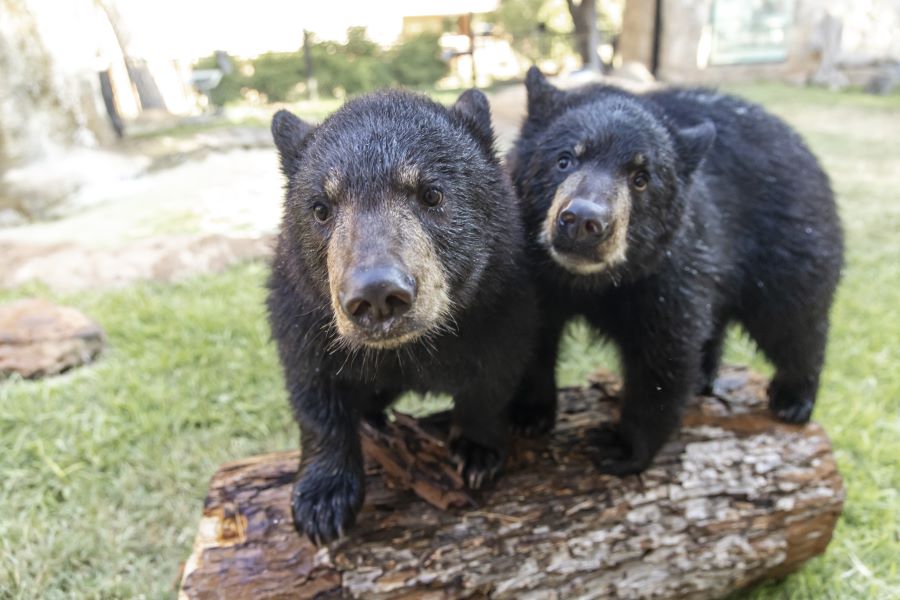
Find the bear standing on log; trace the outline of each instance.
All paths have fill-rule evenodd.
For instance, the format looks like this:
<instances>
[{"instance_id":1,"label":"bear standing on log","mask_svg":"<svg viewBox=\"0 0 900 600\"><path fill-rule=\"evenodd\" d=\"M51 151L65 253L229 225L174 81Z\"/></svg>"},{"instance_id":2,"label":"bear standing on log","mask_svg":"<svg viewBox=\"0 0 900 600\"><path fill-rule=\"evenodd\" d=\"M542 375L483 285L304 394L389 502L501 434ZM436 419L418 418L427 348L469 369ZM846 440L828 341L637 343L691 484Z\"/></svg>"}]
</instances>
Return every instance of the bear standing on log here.
<instances>
[{"instance_id":1,"label":"bear standing on log","mask_svg":"<svg viewBox=\"0 0 900 600\"><path fill-rule=\"evenodd\" d=\"M274 116L272 129L287 181L284 215L269 284L268 309L294 413L301 430L302 461L291 500L295 526L317 544L331 541L352 525L364 495L363 461L358 428L361 417L378 422L385 408L405 391L448 393L455 399L449 446L469 487L476 488L495 476L507 456L508 406L529 361L537 326L537 305L526 263L524 228L518 204L495 152L489 108L485 95L473 90L463 94L450 110L422 96L396 91L378 93L350 101L316 128L283 110Z\"/></svg>"},{"instance_id":2,"label":"bear standing on log","mask_svg":"<svg viewBox=\"0 0 900 600\"><path fill-rule=\"evenodd\" d=\"M776 368L768 393L771 411L785 422L805 423L811 416L825 354L829 311L842 266L842 232L828 178L797 133L756 105L711 91L669 89L638 96L613 87L597 85L566 92L553 87L534 66L527 75L528 117L508 159L515 187L523 203L542 308L542 327L534 362L520 388L511 416L529 429L546 430L553 426L556 399L554 369L560 335L566 322L578 315L618 346L623 368L624 394L619 425L596 432L597 463L602 472L619 475L643 471L676 427L686 398L695 391L709 391L718 366L727 324L738 321Z\"/></svg>"}]
</instances>

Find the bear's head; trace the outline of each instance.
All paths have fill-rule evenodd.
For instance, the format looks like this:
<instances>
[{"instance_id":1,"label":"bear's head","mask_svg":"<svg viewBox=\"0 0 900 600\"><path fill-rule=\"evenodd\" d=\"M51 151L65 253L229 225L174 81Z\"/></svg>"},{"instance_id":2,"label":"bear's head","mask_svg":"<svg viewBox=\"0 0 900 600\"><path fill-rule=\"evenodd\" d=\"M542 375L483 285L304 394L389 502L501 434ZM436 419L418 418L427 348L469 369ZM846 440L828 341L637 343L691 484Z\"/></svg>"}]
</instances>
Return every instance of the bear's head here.
<instances>
[{"instance_id":1,"label":"bear's head","mask_svg":"<svg viewBox=\"0 0 900 600\"><path fill-rule=\"evenodd\" d=\"M274 115L272 129L287 184L279 258L293 263L286 268L318 296L320 304L330 310L338 341L347 348L392 349L426 336L453 329L456 315L474 300L484 270L497 246L504 243L508 212L517 208L494 150L489 108L485 95L475 91L466 92L448 109L422 96L398 91L385 91L351 100L316 127L283 110Z\"/></svg>"},{"instance_id":2,"label":"bear's head","mask_svg":"<svg viewBox=\"0 0 900 600\"><path fill-rule=\"evenodd\" d=\"M516 188L524 202L531 235L544 247L556 263L575 275L601 274L614 280L636 276L654 267L681 225L689 199L682 193L715 138L715 127L708 121L686 128L675 127L649 102L617 88L597 86L567 92L552 86L534 66L527 76L528 118L510 161Z\"/></svg>"}]
</instances>

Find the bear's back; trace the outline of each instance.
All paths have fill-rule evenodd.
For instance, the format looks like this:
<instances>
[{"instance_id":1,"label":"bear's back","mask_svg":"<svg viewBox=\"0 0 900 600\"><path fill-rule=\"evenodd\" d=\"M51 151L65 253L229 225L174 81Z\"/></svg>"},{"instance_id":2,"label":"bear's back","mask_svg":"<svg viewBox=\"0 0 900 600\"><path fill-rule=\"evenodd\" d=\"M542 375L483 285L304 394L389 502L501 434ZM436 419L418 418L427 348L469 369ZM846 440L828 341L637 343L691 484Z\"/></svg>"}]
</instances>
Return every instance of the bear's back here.
<instances>
[{"instance_id":1,"label":"bear's back","mask_svg":"<svg viewBox=\"0 0 900 600\"><path fill-rule=\"evenodd\" d=\"M709 89L697 88L673 88L647 94L646 98L661 109L661 113L677 127L691 127L707 119L716 126L716 139L714 149L708 157L708 163L733 170L740 169L757 172L766 176L777 176L779 171L790 172L805 171L805 175L823 179L824 175L816 159L799 135L786 123L757 104Z\"/></svg>"},{"instance_id":2,"label":"bear's back","mask_svg":"<svg viewBox=\"0 0 900 600\"><path fill-rule=\"evenodd\" d=\"M761 210L769 213L774 209L805 216L825 212L830 220L836 221L833 198L828 178L816 158L796 131L779 118L754 103L708 89L673 88L647 94L646 99L657 105L672 126L689 127L708 119L716 126L716 138L713 147L704 160L698 177L716 178L718 189L729 189L730 193L718 202L733 202L737 211L755 213Z\"/></svg>"},{"instance_id":3,"label":"bear's back","mask_svg":"<svg viewBox=\"0 0 900 600\"><path fill-rule=\"evenodd\" d=\"M656 105L671 127L690 127L708 119L716 126L716 140L694 177L695 184L721 212L724 236L750 244L756 251L743 253L753 264L760 260L780 261L787 257L799 260L840 264L842 233L828 177L799 134L785 122L754 103L708 89L673 88L647 94L644 98Z\"/></svg>"}]
</instances>

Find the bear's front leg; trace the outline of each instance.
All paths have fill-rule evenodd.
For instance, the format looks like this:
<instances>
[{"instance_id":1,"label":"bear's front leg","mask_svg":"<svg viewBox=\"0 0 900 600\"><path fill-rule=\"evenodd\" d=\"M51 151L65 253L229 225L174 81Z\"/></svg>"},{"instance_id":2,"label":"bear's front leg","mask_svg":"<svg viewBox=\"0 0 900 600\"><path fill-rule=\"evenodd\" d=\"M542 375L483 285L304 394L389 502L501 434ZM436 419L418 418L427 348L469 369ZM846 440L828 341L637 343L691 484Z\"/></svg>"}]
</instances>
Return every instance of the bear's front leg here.
<instances>
[{"instance_id":1,"label":"bear's front leg","mask_svg":"<svg viewBox=\"0 0 900 600\"><path fill-rule=\"evenodd\" d=\"M545 319L540 328L536 351L518 386L517 391L509 407L509 418L512 432L527 437L537 437L552 431L556 421L557 403L556 368L559 345L566 321L559 313L549 310L544 310L543 318Z\"/></svg>"},{"instance_id":2,"label":"bear's front leg","mask_svg":"<svg viewBox=\"0 0 900 600\"><path fill-rule=\"evenodd\" d=\"M469 391L456 395L454 399L453 418L449 439L449 450L459 469L467 486L471 489L478 489L495 478L504 464L508 452L509 426L507 410L513 387L499 391L484 382L478 382L482 385L473 386Z\"/></svg>"},{"instance_id":3,"label":"bear's front leg","mask_svg":"<svg viewBox=\"0 0 900 600\"><path fill-rule=\"evenodd\" d=\"M358 429L358 417L353 407L352 395L335 384L320 383L296 391L302 397L292 398L301 432L301 461L292 495L293 523L298 532L307 535L315 545L325 544L341 536L353 524L364 499L364 478L363 461Z\"/></svg>"},{"instance_id":4,"label":"bear's front leg","mask_svg":"<svg viewBox=\"0 0 900 600\"><path fill-rule=\"evenodd\" d=\"M595 430L592 442L597 452L596 465L602 473L622 476L641 472L647 468L659 450L668 440L679 425L683 407L697 379L699 368L699 349L693 342L695 337L689 334L686 339L669 335L670 331L663 327L651 334L635 335L622 347L622 362L624 377L620 422L616 425Z\"/></svg>"}]
</instances>

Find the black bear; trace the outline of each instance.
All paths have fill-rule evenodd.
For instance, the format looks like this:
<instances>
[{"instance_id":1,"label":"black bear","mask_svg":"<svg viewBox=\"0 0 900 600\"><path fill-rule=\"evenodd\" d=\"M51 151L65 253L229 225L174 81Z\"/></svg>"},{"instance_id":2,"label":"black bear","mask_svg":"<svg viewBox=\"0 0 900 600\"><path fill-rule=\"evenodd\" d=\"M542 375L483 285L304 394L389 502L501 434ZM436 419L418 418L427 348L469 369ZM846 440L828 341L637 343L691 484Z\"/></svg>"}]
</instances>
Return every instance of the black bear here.
<instances>
[{"instance_id":1,"label":"black bear","mask_svg":"<svg viewBox=\"0 0 900 600\"><path fill-rule=\"evenodd\" d=\"M268 309L292 407L301 432L302 459L292 499L295 527L316 543L331 541L352 525L364 495L363 466L358 429L359 419L384 419L384 409L405 391L431 391L453 395L454 405L449 445L469 486L475 489L494 477L505 459L509 425L507 409L530 358L537 327L537 303L527 268L525 230L520 208L495 150L489 106L483 93L469 90L449 109L422 96L400 91L384 91L352 100L315 128L284 110L273 116L272 129L287 184L283 218L269 281Z\"/></svg>"},{"instance_id":2,"label":"black bear","mask_svg":"<svg viewBox=\"0 0 900 600\"><path fill-rule=\"evenodd\" d=\"M642 471L677 426L685 399L696 391L709 391L719 363L727 324L738 321L777 369L769 388L769 406L778 418L794 424L810 419L825 353L829 311L842 266L842 231L827 175L793 129L755 104L707 90L668 89L637 95L609 86L597 85L570 91L558 90L534 67L527 73L528 117L508 160L516 190L523 203L543 320L534 359L514 403L512 417L537 432L552 427L555 408L554 368L561 329L573 316L581 316L619 350L625 384L619 425L597 432L598 467L604 472L619 475Z\"/></svg>"}]
</instances>

